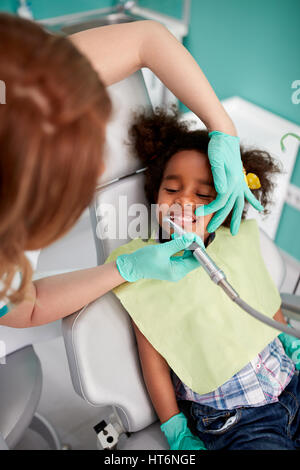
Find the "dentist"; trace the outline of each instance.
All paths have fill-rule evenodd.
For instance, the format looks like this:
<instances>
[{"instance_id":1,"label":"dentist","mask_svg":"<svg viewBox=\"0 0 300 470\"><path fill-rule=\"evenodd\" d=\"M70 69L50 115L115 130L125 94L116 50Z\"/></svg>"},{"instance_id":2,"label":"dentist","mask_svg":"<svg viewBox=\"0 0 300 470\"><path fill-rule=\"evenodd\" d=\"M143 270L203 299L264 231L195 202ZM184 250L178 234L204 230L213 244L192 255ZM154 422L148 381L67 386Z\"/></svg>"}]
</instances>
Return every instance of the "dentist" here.
<instances>
[{"instance_id":1,"label":"dentist","mask_svg":"<svg viewBox=\"0 0 300 470\"><path fill-rule=\"evenodd\" d=\"M6 14L0 14L0 78L6 85L6 104L0 104L0 324L8 327L25 328L46 324L71 314L123 282L146 278L179 280L198 265L193 257L172 260L172 255L190 245L196 235L189 234L161 245L148 247L137 251L118 264L114 263L32 281L32 274L37 264L38 251L57 240L69 230L92 200L97 181L103 170L102 151L107 123L111 113L111 104L106 87L123 79L143 67L149 67L179 99L203 121L212 134L211 165L218 195L210 211L220 211L216 222L219 226L236 203L233 232L238 230L245 188L235 127L196 62L188 52L165 27L155 21L140 21L97 28L81 32L67 38L48 34L36 23ZM253 196L250 202L259 209L259 202Z\"/></svg>"}]
</instances>

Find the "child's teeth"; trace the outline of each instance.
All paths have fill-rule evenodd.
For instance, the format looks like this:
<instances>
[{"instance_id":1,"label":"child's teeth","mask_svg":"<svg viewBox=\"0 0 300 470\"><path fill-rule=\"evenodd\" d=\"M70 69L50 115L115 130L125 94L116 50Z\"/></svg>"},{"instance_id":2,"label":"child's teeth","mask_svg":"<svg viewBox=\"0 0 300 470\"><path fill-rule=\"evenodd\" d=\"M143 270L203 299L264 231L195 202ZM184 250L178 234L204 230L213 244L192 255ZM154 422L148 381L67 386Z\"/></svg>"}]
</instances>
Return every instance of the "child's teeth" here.
<instances>
[{"instance_id":1,"label":"child's teeth","mask_svg":"<svg viewBox=\"0 0 300 470\"><path fill-rule=\"evenodd\" d=\"M180 222L191 222L194 220L190 217L174 217L174 221L176 221L176 220Z\"/></svg>"}]
</instances>

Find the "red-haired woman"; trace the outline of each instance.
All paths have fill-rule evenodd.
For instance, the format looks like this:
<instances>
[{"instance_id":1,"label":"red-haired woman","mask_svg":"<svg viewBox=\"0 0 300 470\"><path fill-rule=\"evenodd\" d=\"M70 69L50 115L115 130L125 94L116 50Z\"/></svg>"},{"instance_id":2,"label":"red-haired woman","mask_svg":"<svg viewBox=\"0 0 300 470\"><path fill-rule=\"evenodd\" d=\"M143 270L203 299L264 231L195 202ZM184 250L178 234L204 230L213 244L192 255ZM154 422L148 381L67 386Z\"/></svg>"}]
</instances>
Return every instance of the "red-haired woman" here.
<instances>
[{"instance_id":1,"label":"red-haired woman","mask_svg":"<svg viewBox=\"0 0 300 470\"><path fill-rule=\"evenodd\" d=\"M22 328L45 324L71 314L123 282L142 278L179 279L198 266L192 256L175 262L170 256L191 244L193 235L176 239L161 246L150 247L140 250L124 261L46 278L32 282L32 272L35 267L30 263L27 252L44 248L67 232L92 200L98 177L104 171L101 155L107 123L111 112L111 103L105 87L121 80L143 67L149 67L175 95L202 120L210 131L217 131L226 138L237 139L234 126L196 62L188 52L165 27L154 21L144 21L101 27L81 32L67 38L49 34L33 22L5 14L0 14L0 79L6 84L6 104L0 106L0 275L1 282L0 303L0 325ZM240 158L237 152L232 160ZM226 198L223 193L221 206ZM214 157L219 156L216 148Z\"/></svg>"}]
</instances>

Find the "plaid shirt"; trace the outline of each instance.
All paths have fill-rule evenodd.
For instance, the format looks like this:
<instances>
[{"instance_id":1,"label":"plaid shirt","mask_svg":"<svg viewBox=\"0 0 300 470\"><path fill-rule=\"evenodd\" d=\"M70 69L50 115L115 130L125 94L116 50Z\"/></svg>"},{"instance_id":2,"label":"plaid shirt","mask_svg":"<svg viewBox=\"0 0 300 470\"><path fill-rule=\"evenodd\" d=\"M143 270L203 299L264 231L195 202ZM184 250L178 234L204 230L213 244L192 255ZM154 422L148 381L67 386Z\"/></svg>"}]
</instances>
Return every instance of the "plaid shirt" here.
<instances>
[{"instance_id":1,"label":"plaid shirt","mask_svg":"<svg viewBox=\"0 0 300 470\"><path fill-rule=\"evenodd\" d=\"M278 401L278 397L289 383L295 371L295 366L292 360L286 355L281 342L277 337L272 342L267 345L260 354L259 354L241 370L217 389L209 393L202 395L195 393L178 378L173 370L171 374L177 400L188 400L212 407L216 409L230 409L247 406L260 406ZM215 232L209 235L205 246L211 243L215 237ZM159 241L158 232L155 239Z\"/></svg>"},{"instance_id":2,"label":"plaid shirt","mask_svg":"<svg viewBox=\"0 0 300 470\"><path fill-rule=\"evenodd\" d=\"M282 345L279 339L275 338L272 342L265 347L261 353L257 355L255 359L248 363L244 368L213 392L202 395L195 393L180 380L172 370L172 378L175 390L177 400L188 400L212 407L216 409L231 409L246 406L260 406L278 401L278 397L289 383L295 371L295 366L293 362L285 353Z\"/></svg>"}]
</instances>

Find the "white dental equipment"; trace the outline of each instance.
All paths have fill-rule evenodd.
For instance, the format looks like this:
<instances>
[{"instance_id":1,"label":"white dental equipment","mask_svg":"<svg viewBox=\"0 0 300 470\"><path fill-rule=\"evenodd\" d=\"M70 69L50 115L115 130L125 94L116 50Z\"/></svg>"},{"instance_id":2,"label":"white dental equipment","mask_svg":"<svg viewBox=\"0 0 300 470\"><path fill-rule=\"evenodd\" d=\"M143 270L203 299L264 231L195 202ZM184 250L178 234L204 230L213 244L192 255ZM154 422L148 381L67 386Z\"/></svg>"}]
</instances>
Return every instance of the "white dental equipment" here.
<instances>
[{"instance_id":1,"label":"white dental equipment","mask_svg":"<svg viewBox=\"0 0 300 470\"><path fill-rule=\"evenodd\" d=\"M224 273L214 262L207 253L198 243L195 242L188 248L192 250L193 255L202 266L210 277L212 281L222 288L226 294L246 312L260 321L280 331L296 337L300 339L300 331L296 329L269 318L259 312L247 304L244 300L239 297L239 295L228 282ZM186 234L184 229L169 218L170 217L165 216L162 221L169 224L179 236Z\"/></svg>"}]
</instances>

